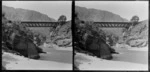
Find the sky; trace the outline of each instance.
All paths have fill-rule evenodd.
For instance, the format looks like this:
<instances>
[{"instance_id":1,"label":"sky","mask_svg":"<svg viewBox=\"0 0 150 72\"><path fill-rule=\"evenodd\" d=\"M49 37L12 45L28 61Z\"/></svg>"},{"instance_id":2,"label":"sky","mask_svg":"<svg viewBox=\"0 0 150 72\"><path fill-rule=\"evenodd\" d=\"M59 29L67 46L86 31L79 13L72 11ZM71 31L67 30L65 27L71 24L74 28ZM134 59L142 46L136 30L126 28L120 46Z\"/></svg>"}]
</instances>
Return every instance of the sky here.
<instances>
[{"instance_id":1,"label":"sky","mask_svg":"<svg viewBox=\"0 0 150 72\"><path fill-rule=\"evenodd\" d=\"M92 8L102 10L109 11L116 14L120 15L120 16L129 20L133 17L132 16L136 15L139 16L140 20L140 21L148 19L148 14L149 16L148 12L148 8L149 4L148 6L148 1L77 1L76 0L75 5L88 8Z\"/></svg>"},{"instance_id":2,"label":"sky","mask_svg":"<svg viewBox=\"0 0 150 72\"><path fill-rule=\"evenodd\" d=\"M61 15L65 15L67 18L67 20L71 20L71 14L72 16L71 12L72 8L71 10L72 6L72 2L70 1L2 1L2 5L9 6L10 7L19 8L31 10L34 10L47 15L50 17L56 19L54 20L58 20L58 19Z\"/></svg>"}]
</instances>

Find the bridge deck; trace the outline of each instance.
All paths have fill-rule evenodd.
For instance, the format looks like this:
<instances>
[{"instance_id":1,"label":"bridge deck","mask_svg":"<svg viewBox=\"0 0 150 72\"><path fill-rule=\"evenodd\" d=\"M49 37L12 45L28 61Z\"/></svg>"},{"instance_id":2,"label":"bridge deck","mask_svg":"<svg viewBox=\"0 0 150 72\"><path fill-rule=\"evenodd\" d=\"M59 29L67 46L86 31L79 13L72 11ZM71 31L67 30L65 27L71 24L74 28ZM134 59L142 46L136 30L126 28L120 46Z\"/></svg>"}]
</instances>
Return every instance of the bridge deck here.
<instances>
[{"instance_id":1,"label":"bridge deck","mask_svg":"<svg viewBox=\"0 0 150 72\"><path fill-rule=\"evenodd\" d=\"M22 22L20 23L28 27L55 27L59 24L61 23L59 22Z\"/></svg>"},{"instance_id":2,"label":"bridge deck","mask_svg":"<svg viewBox=\"0 0 150 72\"><path fill-rule=\"evenodd\" d=\"M100 27L115 27L113 28L120 27L128 27L133 24L130 22L94 22L94 24L98 25Z\"/></svg>"},{"instance_id":3,"label":"bridge deck","mask_svg":"<svg viewBox=\"0 0 150 72\"><path fill-rule=\"evenodd\" d=\"M109 27L113 28L120 27L121 28L128 27L133 24L130 22L94 22L94 24L100 27ZM21 22L21 24L23 24L28 27L55 27L61 23L59 22Z\"/></svg>"}]
</instances>

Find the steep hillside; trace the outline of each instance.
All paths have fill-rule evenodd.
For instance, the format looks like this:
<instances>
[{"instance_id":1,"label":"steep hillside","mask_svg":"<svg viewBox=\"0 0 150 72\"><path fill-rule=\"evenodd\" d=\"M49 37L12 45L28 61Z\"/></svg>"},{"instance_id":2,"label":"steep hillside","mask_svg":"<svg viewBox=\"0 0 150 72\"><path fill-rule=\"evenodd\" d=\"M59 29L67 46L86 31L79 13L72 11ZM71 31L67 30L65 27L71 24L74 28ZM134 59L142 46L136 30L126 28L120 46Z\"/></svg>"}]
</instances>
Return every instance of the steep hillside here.
<instances>
[{"instance_id":1,"label":"steep hillside","mask_svg":"<svg viewBox=\"0 0 150 72\"><path fill-rule=\"evenodd\" d=\"M33 27L30 27L28 28L34 32L42 34L42 35L47 37L47 40L48 42L52 40L50 39L53 39L55 44L59 45L60 46L67 46L65 45L69 46L67 45L71 46L72 40L71 24L71 21L67 21L67 23L63 25L56 31L55 31L56 29L49 27L44 27L46 28L42 27L35 27L37 28ZM2 11L5 12L7 20L8 19L14 21L14 20L17 21L15 20L19 21L17 20L22 21L49 21L47 22L56 21L53 19L48 17L48 16L38 12L30 10L20 9L16 9L11 7L3 6L2 7ZM57 35L54 36L54 38L51 38L50 34L51 32L55 32L53 33Z\"/></svg>"},{"instance_id":2,"label":"steep hillside","mask_svg":"<svg viewBox=\"0 0 150 72\"><path fill-rule=\"evenodd\" d=\"M15 21L13 20L26 21L55 21L55 20L51 18L46 15L36 11L23 9L10 7L4 6L2 6L2 11L6 13L6 18L10 20L11 20Z\"/></svg>"},{"instance_id":3,"label":"steep hillside","mask_svg":"<svg viewBox=\"0 0 150 72\"><path fill-rule=\"evenodd\" d=\"M106 11L94 9L88 9L84 7L82 7L76 6L75 9L76 13L77 11L79 15L79 17L81 20L90 21L106 22L126 22L129 21L125 19L116 14Z\"/></svg>"},{"instance_id":4,"label":"steep hillside","mask_svg":"<svg viewBox=\"0 0 150 72\"><path fill-rule=\"evenodd\" d=\"M148 20L143 20L145 21L141 21L139 24L132 28L130 32L126 34L130 34L129 35L126 40L126 43L131 46L136 47L143 47L147 46L148 42Z\"/></svg>"},{"instance_id":5,"label":"steep hillside","mask_svg":"<svg viewBox=\"0 0 150 72\"><path fill-rule=\"evenodd\" d=\"M60 27L56 33L57 33L57 34L54 39L54 43L60 46L72 46L72 34L71 25L71 21L68 21L68 22Z\"/></svg>"},{"instance_id":6,"label":"steep hillside","mask_svg":"<svg viewBox=\"0 0 150 72\"><path fill-rule=\"evenodd\" d=\"M87 21L102 22L128 22L128 20L123 18L116 14L106 11L94 9L90 9L83 7L76 6L75 9L75 10L78 14L78 17L82 20ZM119 37L122 35L122 28L100 28L108 34L112 34Z\"/></svg>"}]
</instances>

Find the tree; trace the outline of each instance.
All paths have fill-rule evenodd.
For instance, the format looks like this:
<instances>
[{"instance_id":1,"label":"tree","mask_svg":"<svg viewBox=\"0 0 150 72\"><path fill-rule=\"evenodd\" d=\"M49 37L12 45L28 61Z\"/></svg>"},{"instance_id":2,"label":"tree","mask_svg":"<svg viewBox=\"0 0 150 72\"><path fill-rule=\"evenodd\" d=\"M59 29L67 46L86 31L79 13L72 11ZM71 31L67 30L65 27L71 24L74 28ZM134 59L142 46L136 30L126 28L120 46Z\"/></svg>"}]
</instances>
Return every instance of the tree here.
<instances>
[{"instance_id":1,"label":"tree","mask_svg":"<svg viewBox=\"0 0 150 72\"><path fill-rule=\"evenodd\" d=\"M66 22L67 19L65 15L61 15L58 20L58 22Z\"/></svg>"},{"instance_id":2,"label":"tree","mask_svg":"<svg viewBox=\"0 0 150 72\"><path fill-rule=\"evenodd\" d=\"M130 21L133 22L138 22L139 21L139 17L135 15L135 16L132 17Z\"/></svg>"}]
</instances>

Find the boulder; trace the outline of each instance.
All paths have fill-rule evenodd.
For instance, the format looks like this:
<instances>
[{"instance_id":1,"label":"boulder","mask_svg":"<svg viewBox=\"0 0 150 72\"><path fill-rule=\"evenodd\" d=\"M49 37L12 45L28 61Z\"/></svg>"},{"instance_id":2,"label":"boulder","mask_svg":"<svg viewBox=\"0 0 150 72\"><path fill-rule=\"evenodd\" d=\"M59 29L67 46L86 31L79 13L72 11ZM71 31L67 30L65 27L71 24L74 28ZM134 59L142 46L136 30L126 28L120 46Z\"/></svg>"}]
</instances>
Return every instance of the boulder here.
<instances>
[{"instance_id":1,"label":"boulder","mask_svg":"<svg viewBox=\"0 0 150 72\"><path fill-rule=\"evenodd\" d=\"M59 40L55 42L56 45L61 46L70 46L71 42L72 44L72 39L61 39L63 40Z\"/></svg>"},{"instance_id":2,"label":"boulder","mask_svg":"<svg viewBox=\"0 0 150 72\"><path fill-rule=\"evenodd\" d=\"M105 59L109 59L107 60L112 59L111 51L110 46L106 44L106 43L103 39L99 37L99 38L88 36L86 42L86 50L93 53L95 55L99 57Z\"/></svg>"},{"instance_id":3,"label":"boulder","mask_svg":"<svg viewBox=\"0 0 150 72\"><path fill-rule=\"evenodd\" d=\"M15 53L20 55L24 55L23 56L31 58L36 59L40 58L39 53L42 53L42 50L38 48L37 47L33 42L32 37L32 33L30 33L30 32L26 27L22 26L23 25L19 23L21 22L15 21L17 22L13 21L13 22L8 20L7 17L6 19L4 14L2 17L3 22L2 25L2 30L3 30L2 34L4 39L2 41L3 47L2 49L7 52ZM30 37L31 35L31 39Z\"/></svg>"},{"instance_id":4,"label":"boulder","mask_svg":"<svg viewBox=\"0 0 150 72\"><path fill-rule=\"evenodd\" d=\"M141 39L138 39L134 40L130 40L126 43L132 47L143 47L147 46L147 42L148 44L147 40Z\"/></svg>"}]
</instances>

